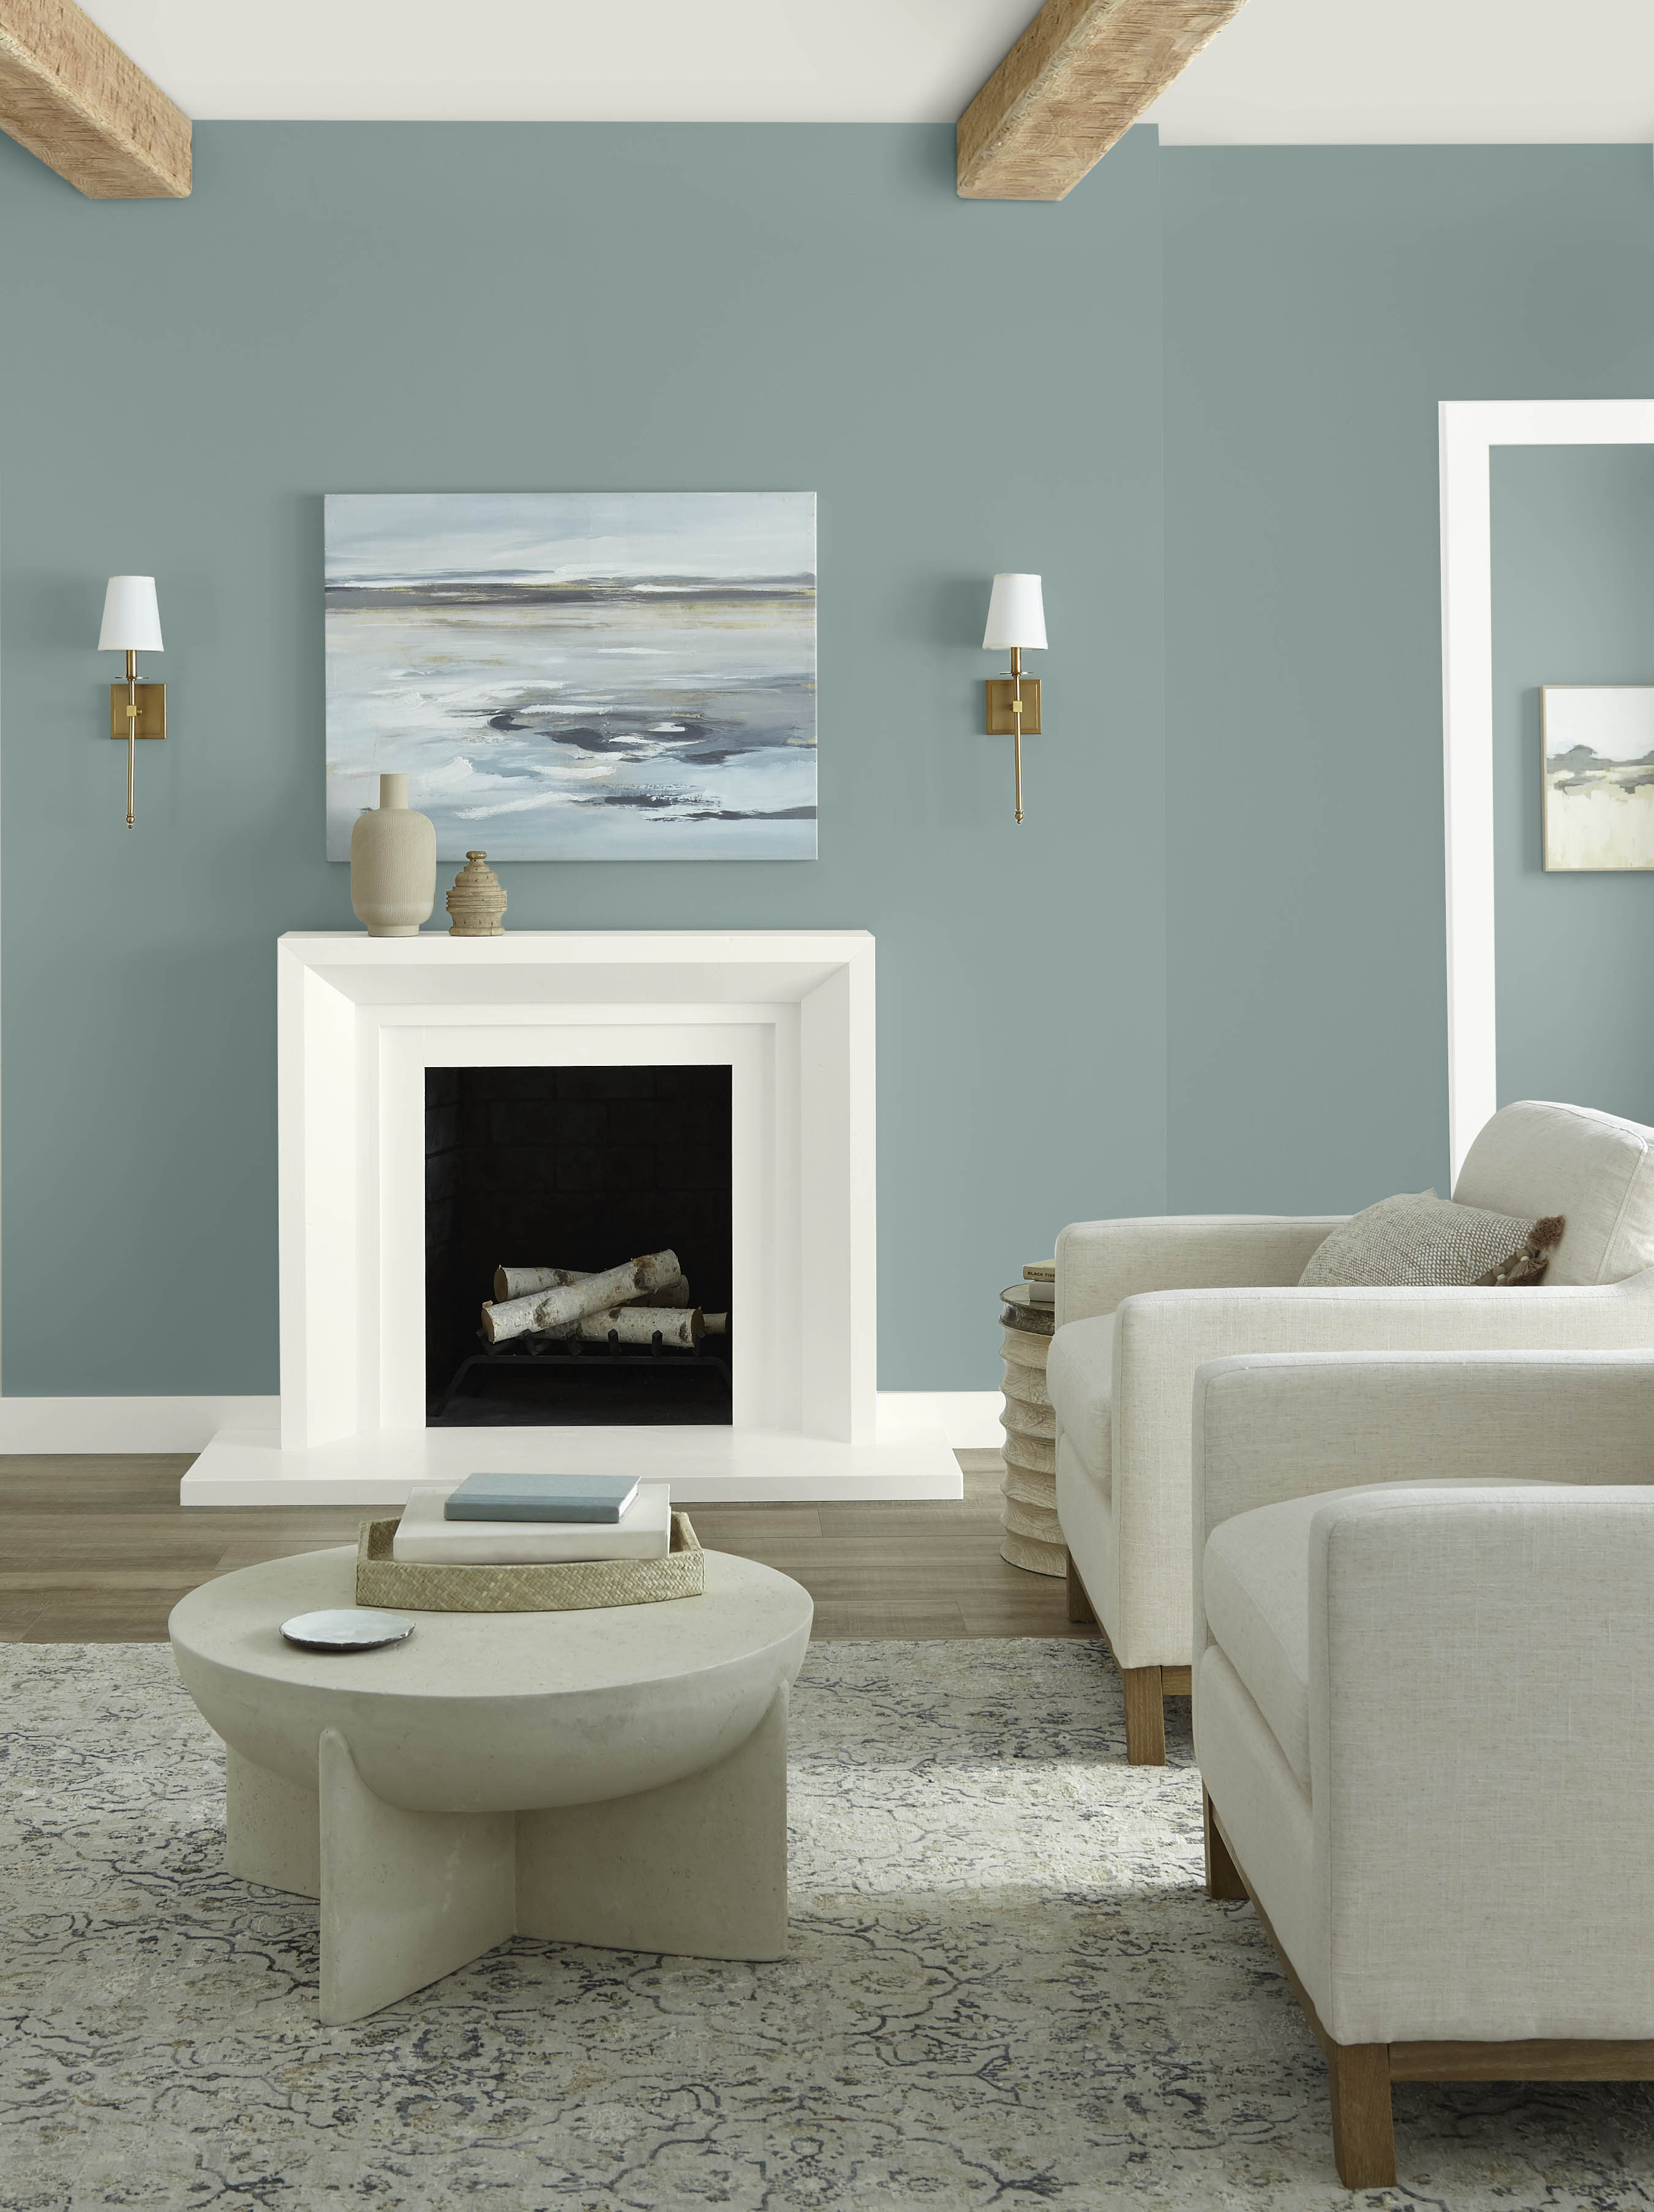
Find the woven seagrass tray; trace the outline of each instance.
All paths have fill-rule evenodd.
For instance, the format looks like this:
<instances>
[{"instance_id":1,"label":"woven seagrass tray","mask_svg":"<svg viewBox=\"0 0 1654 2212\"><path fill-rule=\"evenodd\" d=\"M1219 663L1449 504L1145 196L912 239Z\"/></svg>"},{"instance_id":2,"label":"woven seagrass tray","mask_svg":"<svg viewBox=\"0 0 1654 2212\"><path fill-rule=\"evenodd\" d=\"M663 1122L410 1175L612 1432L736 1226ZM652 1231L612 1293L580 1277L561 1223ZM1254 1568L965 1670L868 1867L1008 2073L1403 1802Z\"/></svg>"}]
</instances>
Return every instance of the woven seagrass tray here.
<instances>
[{"instance_id":1,"label":"woven seagrass tray","mask_svg":"<svg viewBox=\"0 0 1654 2212\"><path fill-rule=\"evenodd\" d=\"M538 1564L465 1565L394 1560L392 1553L398 1519L366 1521L361 1526L356 1576L356 1601L360 1605L456 1613L494 1613L593 1609L662 1601L702 1594L705 1556L686 1514L673 1511L670 1554L660 1559Z\"/></svg>"}]
</instances>

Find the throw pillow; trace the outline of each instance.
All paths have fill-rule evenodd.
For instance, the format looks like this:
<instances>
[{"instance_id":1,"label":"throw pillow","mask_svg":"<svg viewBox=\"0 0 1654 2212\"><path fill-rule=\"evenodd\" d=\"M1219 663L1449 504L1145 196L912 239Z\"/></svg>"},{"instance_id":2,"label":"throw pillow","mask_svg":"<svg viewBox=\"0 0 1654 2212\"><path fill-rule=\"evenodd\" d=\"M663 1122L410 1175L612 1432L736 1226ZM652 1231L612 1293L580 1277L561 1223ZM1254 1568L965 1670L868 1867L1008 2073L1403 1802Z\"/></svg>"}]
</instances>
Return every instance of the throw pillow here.
<instances>
[{"instance_id":1,"label":"throw pillow","mask_svg":"<svg viewBox=\"0 0 1654 2212\"><path fill-rule=\"evenodd\" d=\"M1512 1286L1541 1282L1566 1226L1560 1215L1529 1220L1441 1200L1432 1190L1390 1197L1359 1212L1323 1240L1299 1278L1302 1285L1392 1286Z\"/></svg>"}]
</instances>

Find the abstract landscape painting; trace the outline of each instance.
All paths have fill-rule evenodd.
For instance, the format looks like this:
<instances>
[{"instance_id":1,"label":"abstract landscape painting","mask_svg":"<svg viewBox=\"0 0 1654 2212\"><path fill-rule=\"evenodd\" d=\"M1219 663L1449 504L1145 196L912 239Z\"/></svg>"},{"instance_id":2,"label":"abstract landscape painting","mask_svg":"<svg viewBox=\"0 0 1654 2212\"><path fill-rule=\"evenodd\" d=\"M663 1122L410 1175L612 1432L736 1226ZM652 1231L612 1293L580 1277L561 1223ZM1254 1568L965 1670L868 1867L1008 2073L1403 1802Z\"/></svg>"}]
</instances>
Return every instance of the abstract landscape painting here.
<instances>
[{"instance_id":1,"label":"abstract landscape painting","mask_svg":"<svg viewBox=\"0 0 1654 2212\"><path fill-rule=\"evenodd\" d=\"M1545 686L1541 690L1543 760L1543 863L1546 872L1648 870L1654 867L1654 688L1626 686Z\"/></svg>"},{"instance_id":2,"label":"abstract landscape painting","mask_svg":"<svg viewBox=\"0 0 1654 2212\"><path fill-rule=\"evenodd\" d=\"M432 817L443 860L483 848L490 860L811 860L816 854L815 496L806 493L550 494L329 495L325 502L328 858L347 860L355 817L377 803L380 772L406 773L410 805Z\"/></svg>"}]
</instances>

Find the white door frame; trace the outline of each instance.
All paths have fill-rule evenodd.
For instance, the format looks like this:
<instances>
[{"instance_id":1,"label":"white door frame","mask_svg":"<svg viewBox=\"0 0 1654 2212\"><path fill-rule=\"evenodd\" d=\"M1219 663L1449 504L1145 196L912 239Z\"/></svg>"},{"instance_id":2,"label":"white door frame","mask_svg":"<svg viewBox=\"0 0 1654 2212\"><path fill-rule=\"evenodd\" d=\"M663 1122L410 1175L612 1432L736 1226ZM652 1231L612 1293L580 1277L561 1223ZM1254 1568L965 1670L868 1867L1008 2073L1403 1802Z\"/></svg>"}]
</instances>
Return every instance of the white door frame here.
<instances>
[{"instance_id":1,"label":"white door frame","mask_svg":"<svg viewBox=\"0 0 1654 2212\"><path fill-rule=\"evenodd\" d=\"M1497 1108L1490 452L1496 446L1654 444L1654 400L1442 402L1439 408L1443 685L1450 1148L1454 1180L1474 1136Z\"/></svg>"}]
</instances>

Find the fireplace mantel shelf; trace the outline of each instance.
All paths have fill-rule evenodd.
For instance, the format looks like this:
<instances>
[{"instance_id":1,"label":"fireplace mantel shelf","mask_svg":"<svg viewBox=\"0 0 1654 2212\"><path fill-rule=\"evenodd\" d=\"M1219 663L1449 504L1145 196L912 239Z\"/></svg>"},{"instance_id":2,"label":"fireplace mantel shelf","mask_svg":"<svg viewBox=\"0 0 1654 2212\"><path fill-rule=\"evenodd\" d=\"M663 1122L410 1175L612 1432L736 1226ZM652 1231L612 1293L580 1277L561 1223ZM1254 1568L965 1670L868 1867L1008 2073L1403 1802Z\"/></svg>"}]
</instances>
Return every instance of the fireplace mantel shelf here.
<instances>
[{"instance_id":1,"label":"fireplace mantel shelf","mask_svg":"<svg viewBox=\"0 0 1654 2212\"><path fill-rule=\"evenodd\" d=\"M613 961L648 955L679 961L696 956L779 958L821 947L821 957L836 961L855 948L873 949L873 933L859 930L745 931L741 930L507 930L494 938L458 937L434 926L411 937L372 937L362 930L285 932L277 942L292 946L334 947L367 960L417 958L422 956L461 960L534 957L564 948L589 951Z\"/></svg>"},{"instance_id":2,"label":"fireplace mantel shelf","mask_svg":"<svg viewBox=\"0 0 1654 2212\"><path fill-rule=\"evenodd\" d=\"M282 1390L280 1434L222 1433L195 1463L183 1484L185 1503L395 1502L414 1481L458 1477L484 1455L501 1468L628 1465L672 1481L679 1499L958 1496L961 1478L939 1430L879 1427L875 1376L874 939L867 931L508 931L499 939L459 939L435 928L412 938L374 939L359 932L292 932L278 939ZM733 1310L739 1311L731 1427L429 1429L423 1426L423 1074L429 1066L645 1065L671 1061L729 1066L732 1088Z\"/></svg>"},{"instance_id":3,"label":"fireplace mantel shelf","mask_svg":"<svg viewBox=\"0 0 1654 2212\"><path fill-rule=\"evenodd\" d=\"M497 938L460 938L432 927L409 938L371 938L362 931L285 933L277 942L307 966L396 969L429 966L435 970L589 964L614 969L659 964L674 969L702 965L711 971L732 966L757 974L827 975L847 962L873 955L873 933L858 930L781 931L508 930Z\"/></svg>"}]
</instances>

